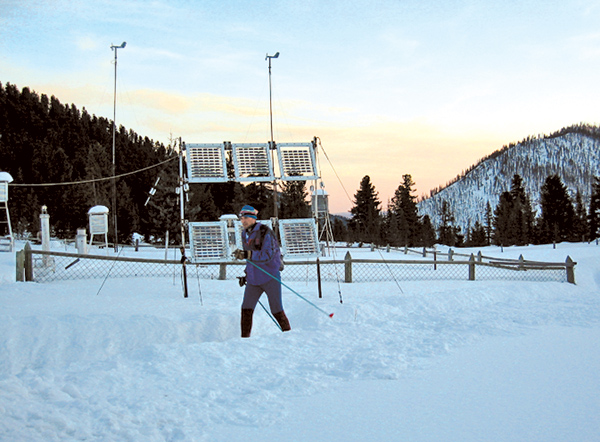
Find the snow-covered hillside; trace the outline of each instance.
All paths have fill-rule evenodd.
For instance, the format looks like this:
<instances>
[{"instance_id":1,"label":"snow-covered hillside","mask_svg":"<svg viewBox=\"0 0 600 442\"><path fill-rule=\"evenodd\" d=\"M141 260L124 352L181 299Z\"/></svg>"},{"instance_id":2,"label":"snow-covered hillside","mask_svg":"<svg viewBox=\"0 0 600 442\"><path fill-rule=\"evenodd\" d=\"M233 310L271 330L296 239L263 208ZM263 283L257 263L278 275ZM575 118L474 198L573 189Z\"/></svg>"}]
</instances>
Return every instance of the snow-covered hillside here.
<instances>
[{"instance_id":1,"label":"snow-covered hillside","mask_svg":"<svg viewBox=\"0 0 600 442\"><path fill-rule=\"evenodd\" d=\"M594 244L558 244L556 248L541 246L481 249L486 256L552 261L576 260L576 285L554 282L478 281L405 281L349 284L323 283L323 299L318 299L316 280L290 283L295 290L325 310L336 313L332 319L284 288L283 299L293 330L282 334L263 310L256 310L252 339L239 338L241 290L236 281L196 280L193 269L188 271L190 298L183 299L180 277L116 278L66 281L50 283L15 283L15 254L0 253L0 441L147 441L234 442L238 441L353 442L365 441L466 442L596 441L600 433L600 247ZM359 257L376 259L380 255L365 248L351 251Z\"/></svg>"},{"instance_id":2,"label":"snow-covered hillside","mask_svg":"<svg viewBox=\"0 0 600 442\"><path fill-rule=\"evenodd\" d=\"M447 201L455 217L456 223L465 232L477 221L484 224L486 206L489 200L493 211L498 203L500 194L509 189L514 175L519 174L523 179L523 183L535 210L537 210L541 187L548 175L559 174L572 196L579 190L587 203L589 199L593 177L600 175L600 139L581 133L567 133L561 136L535 138L519 143L480 163L459 180L439 192L433 196L418 203L419 215L428 215L435 227L439 225L439 217L443 200Z\"/></svg>"}]
</instances>

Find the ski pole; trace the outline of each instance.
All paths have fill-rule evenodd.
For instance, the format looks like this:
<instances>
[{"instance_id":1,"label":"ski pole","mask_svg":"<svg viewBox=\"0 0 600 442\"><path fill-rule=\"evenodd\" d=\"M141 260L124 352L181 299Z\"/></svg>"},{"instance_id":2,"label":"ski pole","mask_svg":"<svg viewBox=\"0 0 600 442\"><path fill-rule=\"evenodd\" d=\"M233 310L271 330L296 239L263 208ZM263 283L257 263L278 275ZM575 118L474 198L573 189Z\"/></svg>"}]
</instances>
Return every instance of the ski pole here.
<instances>
[{"instance_id":1,"label":"ski pole","mask_svg":"<svg viewBox=\"0 0 600 442\"><path fill-rule=\"evenodd\" d=\"M262 303L260 300L258 302L263 309L269 316L277 326L281 332L282 331L283 331L281 326L276 320L273 316L266 308Z\"/></svg>"},{"instance_id":2,"label":"ski pole","mask_svg":"<svg viewBox=\"0 0 600 442\"><path fill-rule=\"evenodd\" d=\"M254 263L250 260L245 260L263 272L280 283L291 291L296 295L311 305L318 310L325 314L331 318L333 317L334 313L328 313L307 299L301 295L279 279Z\"/></svg>"}]
</instances>

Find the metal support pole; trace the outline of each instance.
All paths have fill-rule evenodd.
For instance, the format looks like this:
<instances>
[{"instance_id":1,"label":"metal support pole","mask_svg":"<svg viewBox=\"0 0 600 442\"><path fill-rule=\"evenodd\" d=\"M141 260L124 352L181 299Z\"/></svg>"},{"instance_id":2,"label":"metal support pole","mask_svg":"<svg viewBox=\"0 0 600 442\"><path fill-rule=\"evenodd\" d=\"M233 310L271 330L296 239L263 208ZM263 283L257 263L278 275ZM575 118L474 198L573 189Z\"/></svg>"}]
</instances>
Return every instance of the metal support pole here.
<instances>
[{"instance_id":1,"label":"metal support pole","mask_svg":"<svg viewBox=\"0 0 600 442\"><path fill-rule=\"evenodd\" d=\"M183 170L183 148L182 143L180 137L179 143L180 147L179 156L179 171L180 175L179 180L180 207L180 216L181 238L181 247L185 249L185 215L184 211L185 199L184 192L185 194L185 182Z\"/></svg>"},{"instance_id":2,"label":"metal support pole","mask_svg":"<svg viewBox=\"0 0 600 442\"><path fill-rule=\"evenodd\" d=\"M112 204L114 223L114 248L115 252L118 252L118 238L117 215L116 190L116 156L115 152L116 136L116 96L117 74L117 50L125 47L127 42L123 42L120 46L111 45L111 49L114 50L114 90L113 123L112 152L112 174L113 178L112 181L113 193Z\"/></svg>"},{"instance_id":3,"label":"metal support pole","mask_svg":"<svg viewBox=\"0 0 600 442\"><path fill-rule=\"evenodd\" d=\"M319 298L322 298L322 293L321 278L320 263L320 259L317 257L316 261L317 271L318 288L318 292Z\"/></svg>"},{"instance_id":4,"label":"metal support pole","mask_svg":"<svg viewBox=\"0 0 600 442\"><path fill-rule=\"evenodd\" d=\"M274 158L274 152L275 148L273 132L272 102L272 96L271 73L271 58L279 58L279 52L276 52L276 54L272 56L266 55L266 60L268 59L269 86L269 97L270 119L270 130L271 138L270 145L271 153L273 164L275 163ZM273 205L274 203L273 211L274 209L273 216L278 219L278 204L277 185L277 181L278 180L274 179L273 184Z\"/></svg>"}]
</instances>

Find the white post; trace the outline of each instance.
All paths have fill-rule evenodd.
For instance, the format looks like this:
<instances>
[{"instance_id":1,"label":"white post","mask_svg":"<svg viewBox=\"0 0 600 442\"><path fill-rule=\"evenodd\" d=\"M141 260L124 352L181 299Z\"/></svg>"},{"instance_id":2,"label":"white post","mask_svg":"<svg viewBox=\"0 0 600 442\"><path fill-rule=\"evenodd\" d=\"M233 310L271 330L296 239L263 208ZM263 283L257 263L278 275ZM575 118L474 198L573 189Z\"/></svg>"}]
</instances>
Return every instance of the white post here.
<instances>
[{"instance_id":1,"label":"white post","mask_svg":"<svg viewBox=\"0 0 600 442\"><path fill-rule=\"evenodd\" d=\"M76 245L78 254L87 254L86 232L86 229L77 229L76 241Z\"/></svg>"},{"instance_id":2,"label":"white post","mask_svg":"<svg viewBox=\"0 0 600 442\"><path fill-rule=\"evenodd\" d=\"M165 234L165 261L168 260L168 256L169 238L169 231L167 230Z\"/></svg>"},{"instance_id":3,"label":"white post","mask_svg":"<svg viewBox=\"0 0 600 442\"><path fill-rule=\"evenodd\" d=\"M42 207L42 212L40 215L40 223L42 235L42 251L50 251L50 229L49 220L50 216L47 212L47 208L44 204ZM50 256L44 255L42 260L44 267L48 267L50 262Z\"/></svg>"}]
</instances>

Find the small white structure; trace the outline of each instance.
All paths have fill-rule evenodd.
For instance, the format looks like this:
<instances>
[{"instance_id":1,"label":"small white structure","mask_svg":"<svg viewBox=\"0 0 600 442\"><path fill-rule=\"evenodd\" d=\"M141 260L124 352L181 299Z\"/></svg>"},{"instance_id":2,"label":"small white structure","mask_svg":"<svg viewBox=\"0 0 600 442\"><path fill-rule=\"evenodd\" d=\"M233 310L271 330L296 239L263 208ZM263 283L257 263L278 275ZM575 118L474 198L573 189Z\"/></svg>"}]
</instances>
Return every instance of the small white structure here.
<instances>
[{"instance_id":1,"label":"small white structure","mask_svg":"<svg viewBox=\"0 0 600 442\"><path fill-rule=\"evenodd\" d=\"M328 195L323 182L320 183L320 188L315 190L311 185L312 196L311 194L311 203L314 216L321 228L319 236L319 240L325 240L325 244L328 251L332 251L331 247L334 243L333 233L331 223L329 212Z\"/></svg>"},{"instance_id":2,"label":"small white structure","mask_svg":"<svg viewBox=\"0 0 600 442\"><path fill-rule=\"evenodd\" d=\"M239 229L236 229L236 225L240 223L237 215L233 214L224 214L218 219L227 223L227 227L228 241L232 249L236 248L237 244L241 244L241 235L239 239Z\"/></svg>"},{"instance_id":3,"label":"small white structure","mask_svg":"<svg viewBox=\"0 0 600 442\"><path fill-rule=\"evenodd\" d=\"M328 200L328 193L323 187L312 192L311 202L317 216L320 217L329 213Z\"/></svg>"},{"instance_id":4,"label":"small white structure","mask_svg":"<svg viewBox=\"0 0 600 442\"><path fill-rule=\"evenodd\" d=\"M41 209L40 220L41 237L42 245L42 250L49 252L50 250L50 225L49 220L50 216L47 212L47 206L43 205ZM49 267L51 263L50 256L46 255L43 255L42 262L44 267Z\"/></svg>"},{"instance_id":5,"label":"small white structure","mask_svg":"<svg viewBox=\"0 0 600 442\"><path fill-rule=\"evenodd\" d=\"M81 229L77 229L76 240L76 246L78 254L87 254L87 245L86 238L87 236L85 227Z\"/></svg>"},{"instance_id":6,"label":"small white structure","mask_svg":"<svg viewBox=\"0 0 600 442\"><path fill-rule=\"evenodd\" d=\"M88 211L90 234L90 247L91 247L93 240L94 235L104 235L105 241L105 246L108 254L108 240L107 236L108 230L108 216L109 210L106 206L98 205L93 207Z\"/></svg>"},{"instance_id":7,"label":"small white structure","mask_svg":"<svg viewBox=\"0 0 600 442\"><path fill-rule=\"evenodd\" d=\"M7 224L8 236L4 238L5 241L0 241L0 250L12 252L14 245L14 238L11 225L9 212L8 205L8 184L13 181L12 176L7 172L0 172L0 210L5 210L5 219L0 221L0 223Z\"/></svg>"}]
</instances>

